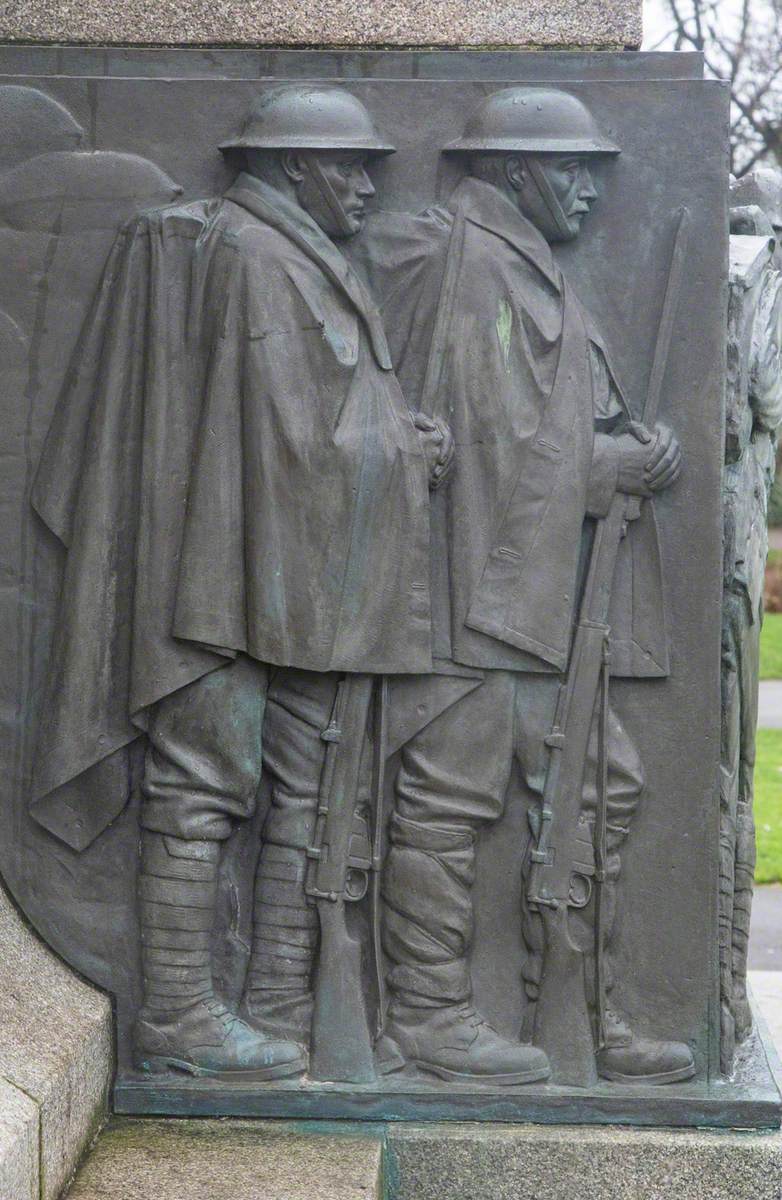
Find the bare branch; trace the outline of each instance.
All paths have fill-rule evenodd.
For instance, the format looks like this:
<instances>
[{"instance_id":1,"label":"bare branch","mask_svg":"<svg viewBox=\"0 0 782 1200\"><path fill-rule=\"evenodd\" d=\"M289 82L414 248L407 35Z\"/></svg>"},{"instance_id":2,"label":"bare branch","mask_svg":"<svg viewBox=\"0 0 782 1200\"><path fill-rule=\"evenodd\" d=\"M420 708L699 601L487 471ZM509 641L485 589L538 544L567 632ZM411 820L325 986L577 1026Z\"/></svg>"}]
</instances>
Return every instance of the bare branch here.
<instances>
[{"instance_id":1,"label":"bare branch","mask_svg":"<svg viewBox=\"0 0 782 1200\"><path fill-rule=\"evenodd\" d=\"M734 84L741 66L744 55L744 49L743 44L737 44L734 48L725 42L718 33L715 25L710 24L708 29L711 41L722 51L729 63L729 83Z\"/></svg>"},{"instance_id":2,"label":"bare branch","mask_svg":"<svg viewBox=\"0 0 782 1200\"><path fill-rule=\"evenodd\" d=\"M701 7L701 0L693 0L694 17L695 23L697 45L699 50L703 50L704 44Z\"/></svg>"},{"instance_id":3,"label":"bare branch","mask_svg":"<svg viewBox=\"0 0 782 1200\"><path fill-rule=\"evenodd\" d=\"M750 7L750 0L743 0L739 40L739 45L743 48L746 43L749 25Z\"/></svg>"},{"instance_id":4,"label":"bare branch","mask_svg":"<svg viewBox=\"0 0 782 1200\"><path fill-rule=\"evenodd\" d=\"M767 146L763 146L757 150L745 164L738 170L734 170L733 173L737 179L748 173L759 161L766 157L769 151Z\"/></svg>"},{"instance_id":5,"label":"bare branch","mask_svg":"<svg viewBox=\"0 0 782 1200\"><path fill-rule=\"evenodd\" d=\"M667 0L670 11L674 19L677 35L677 41L680 46L683 41L687 41L696 49L702 49L702 46L698 46L695 39L688 29L686 18L682 17L679 7L678 0Z\"/></svg>"},{"instance_id":6,"label":"bare branch","mask_svg":"<svg viewBox=\"0 0 782 1200\"><path fill-rule=\"evenodd\" d=\"M706 71L710 76L727 81L730 87L732 104L730 134L731 154L737 174L743 174L764 157L774 153L782 163L782 0L661 0L670 28L657 45L675 45L677 49L693 49L702 53Z\"/></svg>"}]
</instances>

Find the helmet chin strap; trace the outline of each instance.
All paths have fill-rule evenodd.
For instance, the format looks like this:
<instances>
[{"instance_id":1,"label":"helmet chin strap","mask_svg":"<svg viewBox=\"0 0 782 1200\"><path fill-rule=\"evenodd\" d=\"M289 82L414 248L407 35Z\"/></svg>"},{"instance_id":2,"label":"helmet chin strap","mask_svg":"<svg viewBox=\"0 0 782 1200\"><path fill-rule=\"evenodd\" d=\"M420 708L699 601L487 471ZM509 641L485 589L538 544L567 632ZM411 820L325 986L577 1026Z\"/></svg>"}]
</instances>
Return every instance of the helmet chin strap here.
<instances>
[{"instance_id":1,"label":"helmet chin strap","mask_svg":"<svg viewBox=\"0 0 782 1200\"><path fill-rule=\"evenodd\" d=\"M562 240L572 240L573 232L569 225L563 208L539 160L534 156L525 157L524 160L537 187L543 201Z\"/></svg>"},{"instance_id":2,"label":"helmet chin strap","mask_svg":"<svg viewBox=\"0 0 782 1200\"><path fill-rule=\"evenodd\" d=\"M333 218L340 232L345 236L352 236L356 231L334 189L327 177L316 154L307 151L305 157L312 177L328 210Z\"/></svg>"}]
</instances>

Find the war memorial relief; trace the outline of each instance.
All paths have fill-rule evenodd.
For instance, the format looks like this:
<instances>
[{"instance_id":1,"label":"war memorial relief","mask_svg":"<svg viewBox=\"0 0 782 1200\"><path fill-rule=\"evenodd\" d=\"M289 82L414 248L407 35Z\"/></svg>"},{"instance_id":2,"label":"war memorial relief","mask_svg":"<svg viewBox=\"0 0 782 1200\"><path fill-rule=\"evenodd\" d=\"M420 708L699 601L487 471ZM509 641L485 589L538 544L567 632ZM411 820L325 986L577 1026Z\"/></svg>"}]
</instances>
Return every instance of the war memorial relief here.
<instances>
[{"instance_id":1,"label":"war memorial relief","mask_svg":"<svg viewBox=\"0 0 782 1200\"><path fill-rule=\"evenodd\" d=\"M746 544L765 557L759 526L782 406L780 264L762 211L729 198L726 159L727 90L669 56L269 52L263 78L189 76L184 55L162 51L158 77L87 70L15 75L12 54L0 55L0 303L5 583L0 618L3 658L18 665L3 687L2 743L12 767L0 796L1 871L24 913L65 960L114 997L119 1113L766 1127L779 1125L780 1099L746 1000L746 933L752 866L751 814L744 777L760 599ZM728 309L729 203L734 213ZM723 463L734 505L722 505Z\"/></svg>"}]
</instances>

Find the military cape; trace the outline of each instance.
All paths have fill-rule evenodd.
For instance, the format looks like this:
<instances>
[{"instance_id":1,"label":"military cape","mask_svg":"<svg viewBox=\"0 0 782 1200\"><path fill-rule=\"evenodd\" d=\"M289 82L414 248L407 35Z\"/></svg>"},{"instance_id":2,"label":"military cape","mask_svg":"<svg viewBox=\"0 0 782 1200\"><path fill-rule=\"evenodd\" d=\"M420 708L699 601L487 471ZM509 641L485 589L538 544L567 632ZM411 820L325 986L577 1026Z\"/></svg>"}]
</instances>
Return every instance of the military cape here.
<instances>
[{"instance_id":1,"label":"military cape","mask_svg":"<svg viewBox=\"0 0 782 1200\"><path fill-rule=\"evenodd\" d=\"M348 262L303 210L264 183L243 174L224 197L148 212L121 233L114 247L45 445L32 499L36 510L68 549L34 764L33 815L76 849L87 845L122 809L128 790L122 751L143 731L150 706L243 652L264 663L322 671L413 672L431 669L428 575L429 533L427 470L417 434L395 378L379 315Z\"/></svg>"},{"instance_id":2,"label":"military cape","mask_svg":"<svg viewBox=\"0 0 782 1200\"><path fill-rule=\"evenodd\" d=\"M432 588L434 647L439 669L452 672L454 663L473 668L561 673L567 664L593 516L605 511L616 482L609 469L595 470L595 431L627 411L605 344L556 264L543 236L496 187L469 177L460 183L447 206L432 209L416 217L388 212L373 218L355 258L382 310L397 373L408 400L450 421L456 444L456 466L446 489L434 500ZM669 669L660 553L653 506L647 502L622 543L612 597L612 674L631 677L663 677ZM437 381L433 394L424 395L434 328ZM595 505L596 476L598 481L602 507Z\"/></svg>"}]
</instances>

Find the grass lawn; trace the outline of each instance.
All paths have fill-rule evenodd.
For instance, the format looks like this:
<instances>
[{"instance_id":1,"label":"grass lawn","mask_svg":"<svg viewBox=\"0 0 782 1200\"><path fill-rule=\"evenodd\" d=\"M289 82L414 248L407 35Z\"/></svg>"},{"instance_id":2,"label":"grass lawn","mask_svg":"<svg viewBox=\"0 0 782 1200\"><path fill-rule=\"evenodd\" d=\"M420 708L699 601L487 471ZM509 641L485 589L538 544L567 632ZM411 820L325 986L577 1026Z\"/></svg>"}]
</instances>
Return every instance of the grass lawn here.
<instances>
[{"instance_id":1,"label":"grass lawn","mask_svg":"<svg viewBox=\"0 0 782 1200\"><path fill-rule=\"evenodd\" d=\"M756 882L761 883L782 881L782 729L760 729L757 733L755 779L755 816L757 839L757 853Z\"/></svg>"},{"instance_id":2,"label":"grass lawn","mask_svg":"<svg viewBox=\"0 0 782 1200\"><path fill-rule=\"evenodd\" d=\"M764 617L761 633L760 664L760 679L782 679L782 613L767 613Z\"/></svg>"},{"instance_id":3,"label":"grass lawn","mask_svg":"<svg viewBox=\"0 0 782 1200\"><path fill-rule=\"evenodd\" d=\"M757 840L757 858L756 879L758 883L782 881L782 729L759 729L757 735L757 752L755 774L755 813ZM766 613L761 633L760 672L761 679L782 679L782 613Z\"/></svg>"}]
</instances>

